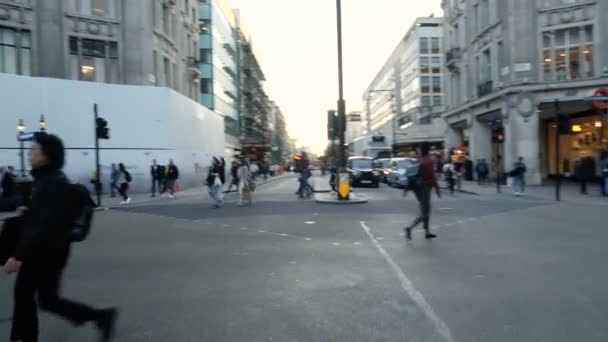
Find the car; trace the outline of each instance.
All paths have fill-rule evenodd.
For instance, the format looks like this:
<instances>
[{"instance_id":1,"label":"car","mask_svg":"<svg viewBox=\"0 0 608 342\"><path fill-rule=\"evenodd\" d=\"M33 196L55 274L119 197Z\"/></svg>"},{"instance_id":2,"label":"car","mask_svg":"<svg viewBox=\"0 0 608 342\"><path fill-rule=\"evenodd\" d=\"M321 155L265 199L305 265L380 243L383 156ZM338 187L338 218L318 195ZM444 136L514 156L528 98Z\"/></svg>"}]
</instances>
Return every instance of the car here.
<instances>
[{"instance_id":1,"label":"car","mask_svg":"<svg viewBox=\"0 0 608 342\"><path fill-rule=\"evenodd\" d=\"M411 158L392 158L389 167L390 171L387 177L387 183L391 186L402 188L406 186L407 179L405 175L408 168L416 162L416 160Z\"/></svg>"},{"instance_id":2,"label":"car","mask_svg":"<svg viewBox=\"0 0 608 342\"><path fill-rule=\"evenodd\" d=\"M364 185L370 185L374 187L379 187L381 174L379 170L376 169L377 164L372 158L368 157L351 157L348 159L347 168L348 171L351 175L351 183L353 187Z\"/></svg>"},{"instance_id":3,"label":"car","mask_svg":"<svg viewBox=\"0 0 608 342\"><path fill-rule=\"evenodd\" d=\"M378 170L381 174L380 178L382 183L387 183L388 179L388 175L390 174L390 169L389 167L391 160L390 158L382 158L376 160Z\"/></svg>"}]
</instances>

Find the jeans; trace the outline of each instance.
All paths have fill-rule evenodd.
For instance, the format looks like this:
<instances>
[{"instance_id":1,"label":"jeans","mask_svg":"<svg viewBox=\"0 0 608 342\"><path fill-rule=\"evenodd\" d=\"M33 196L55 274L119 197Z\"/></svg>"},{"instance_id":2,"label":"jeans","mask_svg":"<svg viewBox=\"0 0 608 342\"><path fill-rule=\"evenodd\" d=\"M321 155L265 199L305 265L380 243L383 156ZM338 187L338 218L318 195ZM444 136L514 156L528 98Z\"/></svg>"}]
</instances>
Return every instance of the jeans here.
<instances>
[{"instance_id":1,"label":"jeans","mask_svg":"<svg viewBox=\"0 0 608 342\"><path fill-rule=\"evenodd\" d=\"M175 191L175 186L176 180L167 180L167 184L166 187L170 194L170 195L174 195Z\"/></svg>"},{"instance_id":2,"label":"jeans","mask_svg":"<svg viewBox=\"0 0 608 342\"><path fill-rule=\"evenodd\" d=\"M304 190L308 188L309 189L312 191L312 188L308 182L308 180L310 177L310 175L302 175L299 179L300 185L298 191L298 195L302 198L304 194Z\"/></svg>"},{"instance_id":3,"label":"jeans","mask_svg":"<svg viewBox=\"0 0 608 342\"><path fill-rule=\"evenodd\" d=\"M87 322L94 321L100 318L100 311L85 305L62 298L59 296L61 278L69 253L66 249L65 251L52 252L57 254L45 257L44 260L34 260L24 262L17 276L14 291L14 306L11 336L12 341L34 342L38 341L38 323L37 306L44 310L58 315L76 325L81 325Z\"/></svg>"},{"instance_id":4,"label":"jeans","mask_svg":"<svg viewBox=\"0 0 608 342\"><path fill-rule=\"evenodd\" d=\"M221 189L221 185L217 185L213 184L215 185L211 185L209 190L209 194L214 201L215 201L216 205L219 205L223 200L223 195Z\"/></svg>"},{"instance_id":5,"label":"jeans","mask_svg":"<svg viewBox=\"0 0 608 342\"><path fill-rule=\"evenodd\" d=\"M522 177L514 177L513 182L513 186L515 194L516 193L525 193L525 179Z\"/></svg>"},{"instance_id":6,"label":"jeans","mask_svg":"<svg viewBox=\"0 0 608 342\"><path fill-rule=\"evenodd\" d=\"M413 228L422 222L427 235L430 231L429 225L430 223L431 201L431 187L425 186L421 188L414 191L416 198L419 203L419 216L411 223L410 228Z\"/></svg>"},{"instance_id":7,"label":"jeans","mask_svg":"<svg viewBox=\"0 0 608 342\"><path fill-rule=\"evenodd\" d=\"M151 190L152 196L155 196L156 194L157 188L159 193L161 193L162 188L161 187L161 180L158 178L153 178L152 181L152 185Z\"/></svg>"}]
</instances>

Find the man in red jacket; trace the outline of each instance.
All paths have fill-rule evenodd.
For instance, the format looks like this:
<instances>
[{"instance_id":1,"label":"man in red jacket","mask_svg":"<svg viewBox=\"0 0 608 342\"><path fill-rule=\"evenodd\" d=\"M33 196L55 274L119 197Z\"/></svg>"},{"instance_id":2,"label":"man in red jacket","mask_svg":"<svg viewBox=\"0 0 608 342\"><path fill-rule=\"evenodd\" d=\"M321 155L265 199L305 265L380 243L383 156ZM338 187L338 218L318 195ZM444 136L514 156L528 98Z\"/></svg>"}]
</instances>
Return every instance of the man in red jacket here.
<instances>
[{"instance_id":1,"label":"man in red jacket","mask_svg":"<svg viewBox=\"0 0 608 342\"><path fill-rule=\"evenodd\" d=\"M431 192L433 188L436 189L437 196L440 197L440 189L436 177L434 161L429 156L429 144L425 141L421 146L421 156L419 160L420 166L419 172L422 181L422 185L414 190L414 192L419 203L420 209L420 215L408 227L404 228L406 239L410 240L412 239L411 232L414 227L421 223L423 223L426 234L426 239L432 239L437 237L437 235L431 233L429 225L431 208Z\"/></svg>"}]
</instances>

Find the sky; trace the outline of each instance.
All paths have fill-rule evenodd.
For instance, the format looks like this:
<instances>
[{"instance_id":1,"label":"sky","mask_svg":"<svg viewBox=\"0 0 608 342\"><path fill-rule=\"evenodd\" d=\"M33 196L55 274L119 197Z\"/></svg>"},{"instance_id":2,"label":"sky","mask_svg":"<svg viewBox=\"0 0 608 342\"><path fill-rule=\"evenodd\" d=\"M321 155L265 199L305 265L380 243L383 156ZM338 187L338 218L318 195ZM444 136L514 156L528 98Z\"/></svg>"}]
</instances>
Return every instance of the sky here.
<instances>
[{"instance_id":1,"label":"sky","mask_svg":"<svg viewBox=\"0 0 608 342\"><path fill-rule=\"evenodd\" d=\"M336 5L334 0L229 0L232 8L238 8L251 36L254 48L266 77L265 88L267 93L281 108L286 118L288 131L291 137L298 140L298 146L309 146L314 153L322 154L327 144L327 110L337 108L338 91L336 16ZM416 17L441 16L440 0L342 0L344 82L344 95L346 103L346 111L361 111L363 107L362 95L412 24Z\"/></svg>"}]
</instances>

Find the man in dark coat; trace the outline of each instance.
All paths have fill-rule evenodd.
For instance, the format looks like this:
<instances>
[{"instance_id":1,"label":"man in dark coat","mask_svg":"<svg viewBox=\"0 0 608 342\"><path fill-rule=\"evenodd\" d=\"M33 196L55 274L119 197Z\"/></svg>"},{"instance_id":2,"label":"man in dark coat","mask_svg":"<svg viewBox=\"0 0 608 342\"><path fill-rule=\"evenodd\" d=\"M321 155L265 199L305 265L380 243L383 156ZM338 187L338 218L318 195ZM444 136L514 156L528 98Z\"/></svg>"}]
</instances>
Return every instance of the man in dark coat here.
<instances>
[{"instance_id":1,"label":"man in dark coat","mask_svg":"<svg viewBox=\"0 0 608 342\"><path fill-rule=\"evenodd\" d=\"M30 152L31 169L34 179L33 196L24 214L24 225L15 253L4 265L4 269L7 274L18 272L14 293L14 307L10 341L37 342L38 336L37 304L43 310L59 315L76 325L82 325L88 322L94 322L100 330L102 341L110 341L117 314L115 309L97 309L62 298L59 293L61 277L69 259L73 219L68 197L70 186L65 176L61 170L64 164L65 153L62 141L58 137L44 133L36 133Z\"/></svg>"}]
</instances>

